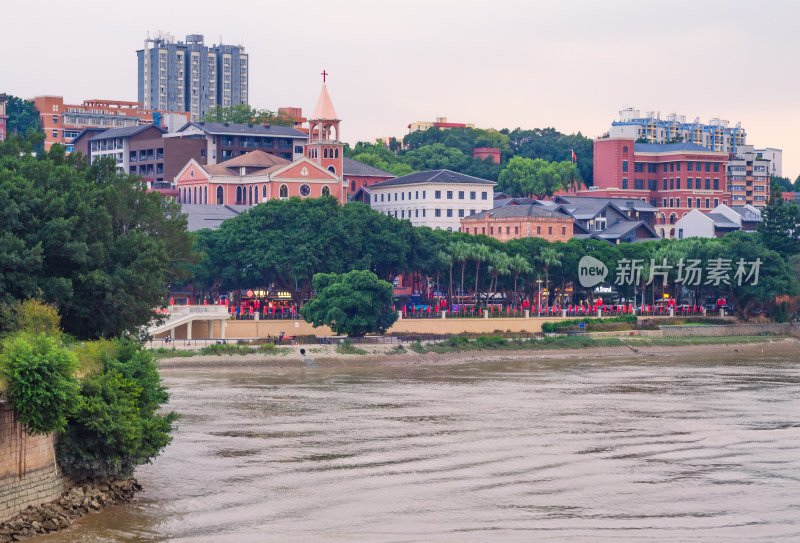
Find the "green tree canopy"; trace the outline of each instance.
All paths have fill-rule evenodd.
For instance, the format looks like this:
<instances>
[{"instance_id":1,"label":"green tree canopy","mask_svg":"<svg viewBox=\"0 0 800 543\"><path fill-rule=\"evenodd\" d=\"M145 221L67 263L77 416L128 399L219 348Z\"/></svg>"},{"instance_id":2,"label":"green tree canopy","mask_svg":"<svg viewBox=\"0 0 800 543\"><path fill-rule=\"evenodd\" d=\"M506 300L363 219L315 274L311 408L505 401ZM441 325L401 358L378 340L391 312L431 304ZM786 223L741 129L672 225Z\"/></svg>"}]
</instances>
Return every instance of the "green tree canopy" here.
<instances>
[{"instance_id":1,"label":"green tree canopy","mask_svg":"<svg viewBox=\"0 0 800 543\"><path fill-rule=\"evenodd\" d=\"M244 104L238 104L231 106L217 106L213 109L206 112L200 119L200 121L209 122L223 122L239 124L255 124L285 126L294 126L295 119L282 113L277 113L267 109L260 109Z\"/></svg>"},{"instance_id":2,"label":"green tree canopy","mask_svg":"<svg viewBox=\"0 0 800 543\"><path fill-rule=\"evenodd\" d=\"M762 234L764 245L769 249L773 250L786 257L800 253L800 208L796 203L784 201L777 188L773 185L769 201L762 211L762 220L757 226L757 231Z\"/></svg>"},{"instance_id":3,"label":"green tree canopy","mask_svg":"<svg viewBox=\"0 0 800 543\"><path fill-rule=\"evenodd\" d=\"M19 154L26 142L14 137L0 145L0 201L4 210L0 215L0 306L12 306L18 301L34 296L59 308L65 332L83 338L118 336L124 332L134 332L155 317L154 309L164 304L167 284L185 280L189 274L187 267L193 260L192 239L186 230L186 219L175 202L156 193L147 193L138 178L119 173L114 161L102 160L88 167L80 157L65 156L60 145L37 157Z\"/></svg>"},{"instance_id":4,"label":"green tree canopy","mask_svg":"<svg viewBox=\"0 0 800 543\"><path fill-rule=\"evenodd\" d=\"M580 175L576 167L569 162L550 162L540 159L532 159L515 156L508 163L499 174L498 183L498 190L505 192L515 197L538 197L551 196L556 192L570 187L573 182L580 182Z\"/></svg>"},{"instance_id":5,"label":"green tree canopy","mask_svg":"<svg viewBox=\"0 0 800 543\"><path fill-rule=\"evenodd\" d=\"M40 119L40 115L38 111L35 107L33 101L25 100L9 94L6 106L7 124L7 130L9 134L24 136L40 133L43 135Z\"/></svg>"},{"instance_id":6,"label":"green tree canopy","mask_svg":"<svg viewBox=\"0 0 800 543\"><path fill-rule=\"evenodd\" d=\"M343 274L316 274L313 279L313 287L318 295L302 308L301 313L304 319L316 327L326 325L338 334L344 334L355 337L361 337L368 333L384 333L399 317L393 309L393 288L391 284L378 278L374 273L364 270L354 270Z\"/></svg>"}]
</instances>

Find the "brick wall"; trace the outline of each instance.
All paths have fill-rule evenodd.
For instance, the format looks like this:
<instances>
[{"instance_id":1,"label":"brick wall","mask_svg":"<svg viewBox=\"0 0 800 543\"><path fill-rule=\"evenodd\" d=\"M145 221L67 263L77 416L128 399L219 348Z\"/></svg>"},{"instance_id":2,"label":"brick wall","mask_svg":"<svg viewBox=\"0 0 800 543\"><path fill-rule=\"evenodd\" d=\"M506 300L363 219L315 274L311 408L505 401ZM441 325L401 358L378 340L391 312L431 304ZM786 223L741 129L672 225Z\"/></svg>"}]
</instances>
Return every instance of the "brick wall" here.
<instances>
[{"instance_id":1,"label":"brick wall","mask_svg":"<svg viewBox=\"0 0 800 543\"><path fill-rule=\"evenodd\" d=\"M0 400L0 521L7 520L28 506L47 502L58 498L71 484L71 480L62 473L55 463L55 435L30 437L23 431L17 419L16 412L11 409L7 402Z\"/></svg>"}]
</instances>

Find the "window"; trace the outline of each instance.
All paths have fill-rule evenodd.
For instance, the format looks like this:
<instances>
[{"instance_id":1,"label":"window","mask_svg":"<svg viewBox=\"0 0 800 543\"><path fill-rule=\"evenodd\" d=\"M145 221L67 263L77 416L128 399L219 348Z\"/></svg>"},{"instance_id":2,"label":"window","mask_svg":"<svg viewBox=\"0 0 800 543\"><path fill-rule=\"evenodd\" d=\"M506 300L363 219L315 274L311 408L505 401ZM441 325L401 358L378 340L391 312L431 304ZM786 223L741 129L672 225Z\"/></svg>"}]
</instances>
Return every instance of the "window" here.
<instances>
[{"instance_id":1,"label":"window","mask_svg":"<svg viewBox=\"0 0 800 543\"><path fill-rule=\"evenodd\" d=\"M405 218L404 210L401 210L401 218Z\"/></svg>"},{"instance_id":2,"label":"window","mask_svg":"<svg viewBox=\"0 0 800 543\"><path fill-rule=\"evenodd\" d=\"M701 200L700 198L696 198L696 207L699 208L701 207Z\"/></svg>"},{"instance_id":3,"label":"window","mask_svg":"<svg viewBox=\"0 0 800 543\"><path fill-rule=\"evenodd\" d=\"M566 234L566 230L567 230L565 226L562 226L562 236L565 236Z\"/></svg>"},{"instance_id":4,"label":"window","mask_svg":"<svg viewBox=\"0 0 800 543\"><path fill-rule=\"evenodd\" d=\"M709 208L710 206L710 200L711 199L707 198L705 200L705 208Z\"/></svg>"},{"instance_id":5,"label":"window","mask_svg":"<svg viewBox=\"0 0 800 543\"><path fill-rule=\"evenodd\" d=\"M449 199L453 199L453 191L447 191L446 194L446 198Z\"/></svg>"},{"instance_id":6,"label":"window","mask_svg":"<svg viewBox=\"0 0 800 543\"><path fill-rule=\"evenodd\" d=\"M670 190L674 190L674 179L672 178L670 178L669 182Z\"/></svg>"},{"instance_id":7,"label":"window","mask_svg":"<svg viewBox=\"0 0 800 543\"><path fill-rule=\"evenodd\" d=\"M717 178L716 177L713 181L713 190L719 190L719 179Z\"/></svg>"},{"instance_id":8,"label":"window","mask_svg":"<svg viewBox=\"0 0 800 543\"><path fill-rule=\"evenodd\" d=\"M435 217L441 217L441 209L438 209L438 208L434 210L434 213Z\"/></svg>"},{"instance_id":9,"label":"window","mask_svg":"<svg viewBox=\"0 0 800 543\"><path fill-rule=\"evenodd\" d=\"M482 200L487 200L488 196L488 193L484 191L483 193L482 191Z\"/></svg>"},{"instance_id":10,"label":"window","mask_svg":"<svg viewBox=\"0 0 800 543\"><path fill-rule=\"evenodd\" d=\"M644 171L644 163L636 162L634 164L634 172L641 173L645 172Z\"/></svg>"},{"instance_id":11,"label":"window","mask_svg":"<svg viewBox=\"0 0 800 543\"><path fill-rule=\"evenodd\" d=\"M490 235L493 235L494 233L494 227L492 226L490 226Z\"/></svg>"},{"instance_id":12,"label":"window","mask_svg":"<svg viewBox=\"0 0 800 543\"><path fill-rule=\"evenodd\" d=\"M689 172L693 171L693 163L691 162L687 162L687 171Z\"/></svg>"},{"instance_id":13,"label":"window","mask_svg":"<svg viewBox=\"0 0 800 543\"><path fill-rule=\"evenodd\" d=\"M681 163L679 162L678 162L674 164L676 164L676 171L679 172L681 171Z\"/></svg>"},{"instance_id":14,"label":"window","mask_svg":"<svg viewBox=\"0 0 800 543\"><path fill-rule=\"evenodd\" d=\"M465 197L465 192L463 191L459 191L458 194L458 198L463 200Z\"/></svg>"},{"instance_id":15,"label":"window","mask_svg":"<svg viewBox=\"0 0 800 543\"><path fill-rule=\"evenodd\" d=\"M419 197L419 191L415 191L415 199L417 199L418 201Z\"/></svg>"},{"instance_id":16,"label":"window","mask_svg":"<svg viewBox=\"0 0 800 543\"><path fill-rule=\"evenodd\" d=\"M687 206L688 208L692 208L692 200L693 199L689 198L687 200Z\"/></svg>"},{"instance_id":17,"label":"window","mask_svg":"<svg viewBox=\"0 0 800 543\"><path fill-rule=\"evenodd\" d=\"M300 188L300 192L301 196L305 197L309 195L310 193L310 186L306 184L302 184Z\"/></svg>"},{"instance_id":18,"label":"window","mask_svg":"<svg viewBox=\"0 0 800 543\"><path fill-rule=\"evenodd\" d=\"M713 169L714 172L719 172L720 170L720 166L718 162L715 162L713 166L714 166Z\"/></svg>"},{"instance_id":19,"label":"window","mask_svg":"<svg viewBox=\"0 0 800 543\"><path fill-rule=\"evenodd\" d=\"M662 201L662 207L665 208L667 207L667 202L669 201L665 198L663 198Z\"/></svg>"},{"instance_id":20,"label":"window","mask_svg":"<svg viewBox=\"0 0 800 543\"><path fill-rule=\"evenodd\" d=\"M653 163L648 163L647 168L648 173L657 173L657 164Z\"/></svg>"},{"instance_id":21,"label":"window","mask_svg":"<svg viewBox=\"0 0 800 543\"><path fill-rule=\"evenodd\" d=\"M665 163L663 165L663 172L666 173L668 172L668 165L669 164Z\"/></svg>"},{"instance_id":22,"label":"window","mask_svg":"<svg viewBox=\"0 0 800 543\"><path fill-rule=\"evenodd\" d=\"M672 208L674 207L674 199L672 198L669 199L669 205L670 203L669 207Z\"/></svg>"},{"instance_id":23,"label":"window","mask_svg":"<svg viewBox=\"0 0 800 543\"><path fill-rule=\"evenodd\" d=\"M537 234L541 235L541 226L539 225L537 225Z\"/></svg>"},{"instance_id":24,"label":"window","mask_svg":"<svg viewBox=\"0 0 800 543\"><path fill-rule=\"evenodd\" d=\"M53 138L57 138L58 136L58 132L55 130L52 131L52 136Z\"/></svg>"},{"instance_id":25,"label":"window","mask_svg":"<svg viewBox=\"0 0 800 543\"><path fill-rule=\"evenodd\" d=\"M663 190L667 190L668 184L666 177L664 180L663 178Z\"/></svg>"},{"instance_id":26,"label":"window","mask_svg":"<svg viewBox=\"0 0 800 543\"><path fill-rule=\"evenodd\" d=\"M678 229L678 237L679 239L683 239L684 235L684 230L682 229Z\"/></svg>"},{"instance_id":27,"label":"window","mask_svg":"<svg viewBox=\"0 0 800 543\"><path fill-rule=\"evenodd\" d=\"M452 217L453 215L453 210L450 208L449 207L446 211L446 216L448 217Z\"/></svg>"},{"instance_id":28,"label":"window","mask_svg":"<svg viewBox=\"0 0 800 543\"><path fill-rule=\"evenodd\" d=\"M409 200L413 199L412 198L412 192L410 191L408 192Z\"/></svg>"},{"instance_id":29,"label":"window","mask_svg":"<svg viewBox=\"0 0 800 543\"><path fill-rule=\"evenodd\" d=\"M692 189L693 179L690 177L688 177L687 180L687 189L691 190ZM690 164L692 163L687 163Z\"/></svg>"},{"instance_id":30,"label":"window","mask_svg":"<svg viewBox=\"0 0 800 543\"><path fill-rule=\"evenodd\" d=\"M676 206L674 207L680 208L681 206L681 202L680 198L677 198L676 201Z\"/></svg>"},{"instance_id":31,"label":"window","mask_svg":"<svg viewBox=\"0 0 800 543\"><path fill-rule=\"evenodd\" d=\"M634 182L634 188L637 190L642 190L644 187L644 180L640 179L635 179ZM623 179L623 188L628 188L627 179Z\"/></svg>"},{"instance_id":32,"label":"window","mask_svg":"<svg viewBox=\"0 0 800 543\"><path fill-rule=\"evenodd\" d=\"M676 163L673 162L669 163L670 167L670 171L673 172L675 171L675 164Z\"/></svg>"},{"instance_id":33,"label":"window","mask_svg":"<svg viewBox=\"0 0 800 543\"><path fill-rule=\"evenodd\" d=\"M515 226L515 235L518 235L519 233L519 226Z\"/></svg>"},{"instance_id":34,"label":"window","mask_svg":"<svg viewBox=\"0 0 800 543\"><path fill-rule=\"evenodd\" d=\"M657 180L651 179L649 180L648 181L648 190L653 191L657 190Z\"/></svg>"},{"instance_id":35,"label":"window","mask_svg":"<svg viewBox=\"0 0 800 543\"><path fill-rule=\"evenodd\" d=\"M380 201L383 202L384 200L384 195L382 192L380 195Z\"/></svg>"},{"instance_id":36,"label":"window","mask_svg":"<svg viewBox=\"0 0 800 543\"><path fill-rule=\"evenodd\" d=\"M470 198L471 200L475 200L476 198L476 193L475 191L471 191L470 194Z\"/></svg>"},{"instance_id":37,"label":"window","mask_svg":"<svg viewBox=\"0 0 800 543\"><path fill-rule=\"evenodd\" d=\"M706 162L705 165L705 170L706 172L710 172L711 163L710 162Z\"/></svg>"},{"instance_id":38,"label":"window","mask_svg":"<svg viewBox=\"0 0 800 543\"><path fill-rule=\"evenodd\" d=\"M422 214L423 218L426 217L426 209L423 208L422 210Z\"/></svg>"},{"instance_id":39,"label":"window","mask_svg":"<svg viewBox=\"0 0 800 543\"><path fill-rule=\"evenodd\" d=\"M506 235L510 235L510 226L506 226Z\"/></svg>"},{"instance_id":40,"label":"window","mask_svg":"<svg viewBox=\"0 0 800 543\"><path fill-rule=\"evenodd\" d=\"M401 199L402 200L406 199L405 198L405 193L400 193Z\"/></svg>"},{"instance_id":41,"label":"window","mask_svg":"<svg viewBox=\"0 0 800 543\"><path fill-rule=\"evenodd\" d=\"M282 198L288 198L288 186L284 184L280 186L279 191L279 197Z\"/></svg>"},{"instance_id":42,"label":"window","mask_svg":"<svg viewBox=\"0 0 800 543\"><path fill-rule=\"evenodd\" d=\"M200 153L200 157L203 159L207 158L206 157L206 151L205 149L201 149Z\"/></svg>"},{"instance_id":43,"label":"window","mask_svg":"<svg viewBox=\"0 0 800 543\"><path fill-rule=\"evenodd\" d=\"M554 227L550 226L548 228L548 235L552 235L553 233L553 228Z\"/></svg>"},{"instance_id":44,"label":"window","mask_svg":"<svg viewBox=\"0 0 800 543\"><path fill-rule=\"evenodd\" d=\"M327 186L323 186L322 190L321 192L322 196L330 196L331 192L330 193L330 188ZM266 190L266 185L265 188Z\"/></svg>"},{"instance_id":45,"label":"window","mask_svg":"<svg viewBox=\"0 0 800 543\"><path fill-rule=\"evenodd\" d=\"M458 216L460 217L464 217L464 211L463 209L459 209L458 212Z\"/></svg>"},{"instance_id":46,"label":"window","mask_svg":"<svg viewBox=\"0 0 800 543\"><path fill-rule=\"evenodd\" d=\"M628 172L628 162L627 160L623 160L622 163L622 172Z\"/></svg>"},{"instance_id":47,"label":"window","mask_svg":"<svg viewBox=\"0 0 800 543\"><path fill-rule=\"evenodd\" d=\"M426 192L424 189L422 192L422 198L423 200L426 199Z\"/></svg>"},{"instance_id":48,"label":"window","mask_svg":"<svg viewBox=\"0 0 800 543\"><path fill-rule=\"evenodd\" d=\"M418 218L419 216L419 211L417 208L415 211L415 218Z\"/></svg>"},{"instance_id":49,"label":"window","mask_svg":"<svg viewBox=\"0 0 800 543\"><path fill-rule=\"evenodd\" d=\"M440 199L441 197L441 191L437 190L435 192L435 197L436 199Z\"/></svg>"},{"instance_id":50,"label":"window","mask_svg":"<svg viewBox=\"0 0 800 543\"><path fill-rule=\"evenodd\" d=\"M676 178L676 185L675 185L677 190L680 190L681 188L681 180L680 178Z\"/></svg>"},{"instance_id":51,"label":"window","mask_svg":"<svg viewBox=\"0 0 800 543\"><path fill-rule=\"evenodd\" d=\"M716 198L714 200L714 207L717 208L715 207L719 206L719 200L720 199Z\"/></svg>"},{"instance_id":52,"label":"window","mask_svg":"<svg viewBox=\"0 0 800 543\"><path fill-rule=\"evenodd\" d=\"M622 181L622 188L624 189L628 189L628 178L623 178ZM636 180L637 182L640 180Z\"/></svg>"}]
</instances>

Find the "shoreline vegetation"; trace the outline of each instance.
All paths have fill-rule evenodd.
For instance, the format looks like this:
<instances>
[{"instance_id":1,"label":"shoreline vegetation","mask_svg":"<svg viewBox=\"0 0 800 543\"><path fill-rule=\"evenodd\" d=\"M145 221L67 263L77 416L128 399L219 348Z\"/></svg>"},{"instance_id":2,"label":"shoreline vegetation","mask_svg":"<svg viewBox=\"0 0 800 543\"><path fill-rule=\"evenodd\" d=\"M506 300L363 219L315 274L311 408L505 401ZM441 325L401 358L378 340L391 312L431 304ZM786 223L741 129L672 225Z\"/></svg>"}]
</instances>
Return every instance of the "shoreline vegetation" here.
<instances>
[{"instance_id":1,"label":"shoreline vegetation","mask_svg":"<svg viewBox=\"0 0 800 543\"><path fill-rule=\"evenodd\" d=\"M778 336L732 336L676 338L634 336L593 338L585 336L548 337L541 339L511 340L497 336L481 336L473 341L455 336L442 342L359 346L325 345L280 347L270 350L268 354L253 351L246 346L237 346L224 355L182 351L174 351L178 356L167 356L167 352L159 354L159 370L182 369L264 367L289 368L322 367L417 366L440 364L454 364L504 359L510 360L541 359L580 359L637 356L666 356L708 353L756 353L787 354L800 352L800 342L790 337Z\"/></svg>"}]
</instances>

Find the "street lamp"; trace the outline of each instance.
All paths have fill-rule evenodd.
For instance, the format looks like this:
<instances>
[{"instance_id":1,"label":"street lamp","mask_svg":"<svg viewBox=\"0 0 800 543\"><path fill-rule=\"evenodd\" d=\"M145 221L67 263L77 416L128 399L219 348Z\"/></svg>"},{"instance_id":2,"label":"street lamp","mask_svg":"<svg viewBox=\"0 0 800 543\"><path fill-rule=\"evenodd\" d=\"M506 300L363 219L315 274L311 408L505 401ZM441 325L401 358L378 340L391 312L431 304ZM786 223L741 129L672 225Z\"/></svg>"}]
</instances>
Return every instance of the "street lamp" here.
<instances>
[{"instance_id":1,"label":"street lamp","mask_svg":"<svg viewBox=\"0 0 800 543\"><path fill-rule=\"evenodd\" d=\"M537 302L537 316L541 317L541 286L542 280L538 279L536 280L538 289Z\"/></svg>"}]
</instances>

